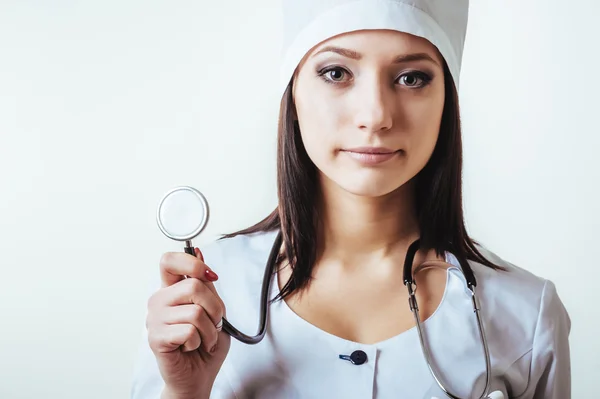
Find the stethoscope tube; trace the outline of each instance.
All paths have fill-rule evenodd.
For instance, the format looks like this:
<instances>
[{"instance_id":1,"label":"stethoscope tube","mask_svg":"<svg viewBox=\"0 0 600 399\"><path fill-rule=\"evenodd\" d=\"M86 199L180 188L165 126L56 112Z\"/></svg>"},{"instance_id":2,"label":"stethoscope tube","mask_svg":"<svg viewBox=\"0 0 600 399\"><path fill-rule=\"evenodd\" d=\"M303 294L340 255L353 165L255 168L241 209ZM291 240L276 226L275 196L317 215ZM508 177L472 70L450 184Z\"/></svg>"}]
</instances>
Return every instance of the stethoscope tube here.
<instances>
[{"instance_id":1,"label":"stethoscope tube","mask_svg":"<svg viewBox=\"0 0 600 399\"><path fill-rule=\"evenodd\" d=\"M276 238L267 261L263 278L260 300L260 313L259 326L257 335L251 336L243 333L232 325L224 316L223 319L223 331L224 331L233 338L243 343L251 345L257 344L262 341L266 333L267 321L269 314L269 295L271 291L271 287L275 268L279 254L282 241L282 235L280 230Z\"/></svg>"},{"instance_id":2,"label":"stethoscope tube","mask_svg":"<svg viewBox=\"0 0 600 399\"><path fill-rule=\"evenodd\" d=\"M420 240L417 240L409 246L405 260L403 272L404 283L408 290L409 298L409 306L414 318L418 333L421 348L428 367L432 376L441 390L451 399L461 399L461 398L449 392L432 366L432 357L428 347L425 343L416 296L416 285L413 274L413 264L415 255L419 248ZM481 307L476 292L476 280L473 272L468 262L462 259L458 259L460 265L471 294L472 304L473 310L476 316L480 338L482 344L486 366L486 377L484 389L478 399L484 399L489 398L491 385L491 364L488 344L480 312Z\"/></svg>"},{"instance_id":3,"label":"stethoscope tube","mask_svg":"<svg viewBox=\"0 0 600 399\"><path fill-rule=\"evenodd\" d=\"M243 343L253 345L261 342L266 333L267 321L269 314L269 298L274 272L282 242L282 233L280 229L271 250L265 269L261 291L259 327L257 335L252 336L244 334L236 328L224 317L223 322L223 330L233 338ZM409 246L403 268L404 283L408 290L409 298L409 305L415 321L422 351L431 374L441 390L451 399L462 399L448 391L432 366L432 357L428 347L425 343L416 296L416 285L413 275L413 262L421 241L417 239ZM491 385L491 367L489 350L485 332L480 312L480 304L475 291L477 283L474 274L468 262L462 259L458 259L472 297L472 306L476 317L486 365L486 375L485 386L479 399L485 399L489 397ZM190 245L186 245L185 252L193 254L194 250Z\"/></svg>"}]
</instances>

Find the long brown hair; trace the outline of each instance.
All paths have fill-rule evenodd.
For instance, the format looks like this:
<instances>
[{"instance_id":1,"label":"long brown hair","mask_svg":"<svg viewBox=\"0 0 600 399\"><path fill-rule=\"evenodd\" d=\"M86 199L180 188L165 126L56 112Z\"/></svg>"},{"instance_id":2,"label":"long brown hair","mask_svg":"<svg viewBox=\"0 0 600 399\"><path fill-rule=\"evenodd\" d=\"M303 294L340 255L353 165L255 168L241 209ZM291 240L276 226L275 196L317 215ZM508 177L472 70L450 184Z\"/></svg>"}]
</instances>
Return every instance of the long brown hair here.
<instances>
[{"instance_id":1,"label":"long brown hair","mask_svg":"<svg viewBox=\"0 0 600 399\"><path fill-rule=\"evenodd\" d=\"M291 81L282 98L279 117L277 155L278 207L267 217L251 227L222 236L226 238L247 234L280 230L285 251L279 259L288 263L292 268L292 274L278 296L282 299L307 287L312 275L312 269L317 257L317 246L316 205L318 189L317 169L304 148L295 115ZM468 236L464 222L462 202L462 145L459 104L457 91L448 67L444 64L445 86L445 102L441 123L439 138L429 161L416 177L416 202L420 231L420 248L426 250L434 249L438 256L449 250L459 259L469 259L495 269L504 269L486 260L476 247L478 243Z\"/></svg>"}]
</instances>

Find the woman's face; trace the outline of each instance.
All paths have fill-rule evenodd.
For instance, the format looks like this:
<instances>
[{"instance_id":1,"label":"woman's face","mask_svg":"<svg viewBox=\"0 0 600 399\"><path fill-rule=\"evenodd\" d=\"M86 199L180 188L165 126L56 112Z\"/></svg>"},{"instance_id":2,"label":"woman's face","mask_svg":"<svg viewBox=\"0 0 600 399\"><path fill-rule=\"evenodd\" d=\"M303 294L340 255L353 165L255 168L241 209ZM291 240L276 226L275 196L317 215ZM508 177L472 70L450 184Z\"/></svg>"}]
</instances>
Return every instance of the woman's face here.
<instances>
[{"instance_id":1,"label":"woman's face","mask_svg":"<svg viewBox=\"0 0 600 399\"><path fill-rule=\"evenodd\" d=\"M336 185L353 194L372 197L380 196L393 192L415 176L427 163L437 142L445 96L442 60L436 48L427 40L400 32L379 30L352 32L332 38L313 49L299 66L292 90L303 143L309 156L319 170L323 185Z\"/></svg>"}]
</instances>

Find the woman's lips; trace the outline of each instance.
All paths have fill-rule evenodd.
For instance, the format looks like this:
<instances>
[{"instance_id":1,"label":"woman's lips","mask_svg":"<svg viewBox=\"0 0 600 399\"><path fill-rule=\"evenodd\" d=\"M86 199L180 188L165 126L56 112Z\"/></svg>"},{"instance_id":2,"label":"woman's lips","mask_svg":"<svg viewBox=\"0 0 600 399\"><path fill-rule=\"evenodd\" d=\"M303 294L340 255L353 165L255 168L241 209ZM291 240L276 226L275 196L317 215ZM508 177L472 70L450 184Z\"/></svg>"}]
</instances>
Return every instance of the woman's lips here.
<instances>
[{"instance_id":1,"label":"woman's lips","mask_svg":"<svg viewBox=\"0 0 600 399\"><path fill-rule=\"evenodd\" d=\"M344 149L340 151L355 160L364 165L374 165L382 163L387 161L393 158L397 155L399 151L381 147L361 147L357 148Z\"/></svg>"}]
</instances>

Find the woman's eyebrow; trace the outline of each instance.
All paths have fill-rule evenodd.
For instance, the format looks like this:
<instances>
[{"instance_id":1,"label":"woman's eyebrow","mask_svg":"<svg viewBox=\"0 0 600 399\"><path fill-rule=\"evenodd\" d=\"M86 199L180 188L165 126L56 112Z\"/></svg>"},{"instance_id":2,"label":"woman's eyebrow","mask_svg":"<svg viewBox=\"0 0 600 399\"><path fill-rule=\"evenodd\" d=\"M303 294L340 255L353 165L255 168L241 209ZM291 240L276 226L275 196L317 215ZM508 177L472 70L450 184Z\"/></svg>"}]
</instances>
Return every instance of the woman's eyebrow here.
<instances>
[{"instance_id":1,"label":"woman's eyebrow","mask_svg":"<svg viewBox=\"0 0 600 399\"><path fill-rule=\"evenodd\" d=\"M408 54L399 56L392 62L395 63L404 63L414 61L428 61L436 64L439 65L439 62L437 61L428 54L426 53L415 53L411 54Z\"/></svg>"},{"instance_id":2,"label":"woman's eyebrow","mask_svg":"<svg viewBox=\"0 0 600 399\"><path fill-rule=\"evenodd\" d=\"M315 53L314 56L327 52L331 52L336 53L345 57L356 60L360 60L363 56L361 54L353 50L335 46L326 46ZM429 54L425 53L413 53L401 55L395 58L393 62L394 64L402 63L418 61L427 61L432 62L439 65L439 62L432 58Z\"/></svg>"},{"instance_id":3,"label":"woman's eyebrow","mask_svg":"<svg viewBox=\"0 0 600 399\"><path fill-rule=\"evenodd\" d=\"M315 56L323 53L330 52L336 53L345 57L350 58L355 60L359 60L363 57L362 56L361 54L353 50L343 48L334 46L326 46L314 54Z\"/></svg>"}]
</instances>

